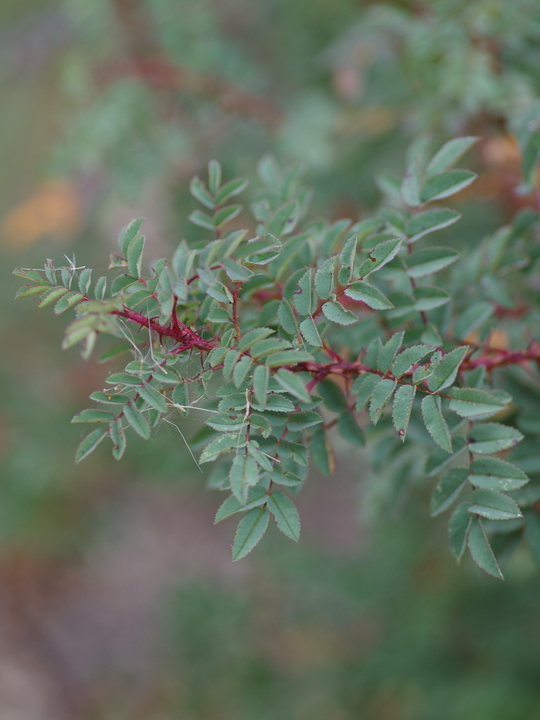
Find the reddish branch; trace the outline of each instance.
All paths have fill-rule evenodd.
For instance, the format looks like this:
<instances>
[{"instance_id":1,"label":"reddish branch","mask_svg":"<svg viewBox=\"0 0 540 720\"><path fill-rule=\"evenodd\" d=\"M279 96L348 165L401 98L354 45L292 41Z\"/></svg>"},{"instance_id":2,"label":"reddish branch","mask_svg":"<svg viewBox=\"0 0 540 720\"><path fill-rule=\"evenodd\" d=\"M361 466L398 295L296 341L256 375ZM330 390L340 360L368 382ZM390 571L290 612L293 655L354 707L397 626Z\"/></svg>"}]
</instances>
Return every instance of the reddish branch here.
<instances>
[{"instance_id":1,"label":"reddish branch","mask_svg":"<svg viewBox=\"0 0 540 720\"><path fill-rule=\"evenodd\" d=\"M159 338L168 337L177 341L180 345L174 352L182 352L186 350L195 349L208 352L218 345L215 341L207 340L178 320L174 312L171 326L162 325L154 318L150 318L127 308L121 311L114 311L113 314L148 328L158 334ZM540 343L533 342L526 350L514 351L503 349L491 349L475 357L470 356L463 361L460 367L460 372L482 367L489 371L512 365L523 365L532 361L540 364ZM346 377L354 377L367 372L377 372L370 367L358 361L348 361L342 358L329 346L325 344L324 349L334 362L327 363L303 362L289 368L295 371L302 371L310 373L313 377L313 385L330 375L338 375Z\"/></svg>"},{"instance_id":2,"label":"reddish branch","mask_svg":"<svg viewBox=\"0 0 540 720\"><path fill-rule=\"evenodd\" d=\"M158 334L160 338L165 337L169 337L180 343L180 347L178 351L188 350L193 348L205 351L209 351L217 346L215 342L205 340L197 333L176 319L172 327L168 327L161 324L154 318L148 318L141 314L129 309L113 311L113 314L126 319L148 328Z\"/></svg>"},{"instance_id":3,"label":"reddish branch","mask_svg":"<svg viewBox=\"0 0 540 720\"><path fill-rule=\"evenodd\" d=\"M492 349L484 353L477 357L472 357L466 358L460 366L460 370L471 370L480 367L484 367L488 370L493 370L500 367L523 364L533 361L540 362L540 343L532 342L528 349L519 351L512 351L504 349Z\"/></svg>"}]
</instances>

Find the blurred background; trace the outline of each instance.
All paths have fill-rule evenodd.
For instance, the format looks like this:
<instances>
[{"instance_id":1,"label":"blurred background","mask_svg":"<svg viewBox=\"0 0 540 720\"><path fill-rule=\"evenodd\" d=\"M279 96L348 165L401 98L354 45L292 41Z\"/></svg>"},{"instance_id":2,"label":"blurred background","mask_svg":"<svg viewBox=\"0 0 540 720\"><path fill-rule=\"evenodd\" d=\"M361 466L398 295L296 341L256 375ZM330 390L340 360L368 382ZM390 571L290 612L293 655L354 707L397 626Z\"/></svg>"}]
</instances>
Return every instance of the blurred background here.
<instances>
[{"instance_id":1,"label":"blurred background","mask_svg":"<svg viewBox=\"0 0 540 720\"><path fill-rule=\"evenodd\" d=\"M60 264L65 256L103 271L120 227L134 217L144 216L151 260L171 252L182 237L198 236L186 219L195 204L187 191L191 175L203 173L209 158L220 159L229 178L240 174L254 179L256 162L269 151L285 162L303 161L317 214L358 219L375 208L406 164L407 149L421 134L441 143L457 134L481 134L482 140L469 161L481 178L455 202L465 217L442 244L473 244L532 202L534 187L520 185L519 123L538 112L540 89L540 4L535 0L401 0L0 0L0 128L1 378L0 441L0 720L470 720L537 720L540 716L540 576L527 552L520 548L504 568L506 584L487 578L469 564L456 569L445 544L445 519L428 520L429 484L391 490L378 464L385 453L356 455L339 445L337 473L329 479L313 473L298 502L304 528L298 546L272 532L250 557L235 565L229 560L235 520L212 526L219 495L209 491L176 430L163 427L152 443L132 443L120 464L99 450L77 468L72 457L81 432L69 422L111 370L59 349L65 322L27 300L12 301L18 282L10 273L14 266L39 267L48 256Z\"/></svg>"}]
</instances>

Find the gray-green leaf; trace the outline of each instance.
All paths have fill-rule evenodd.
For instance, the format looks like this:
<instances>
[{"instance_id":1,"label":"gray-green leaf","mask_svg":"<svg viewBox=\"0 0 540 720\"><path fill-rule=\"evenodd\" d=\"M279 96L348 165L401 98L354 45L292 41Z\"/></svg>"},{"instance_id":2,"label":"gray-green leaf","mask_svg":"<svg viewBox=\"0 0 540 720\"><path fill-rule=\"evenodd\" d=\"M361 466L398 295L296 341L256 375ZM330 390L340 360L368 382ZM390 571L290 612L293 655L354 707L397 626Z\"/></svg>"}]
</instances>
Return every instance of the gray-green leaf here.
<instances>
[{"instance_id":1,"label":"gray-green leaf","mask_svg":"<svg viewBox=\"0 0 540 720\"><path fill-rule=\"evenodd\" d=\"M427 395L422 401L422 414L425 426L428 432L436 444L448 453L452 453L452 444L450 432L447 424L442 414L440 397L433 395Z\"/></svg>"},{"instance_id":2,"label":"gray-green leaf","mask_svg":"<svg viewBox=\"0 0 540 720\"><path fill-rule=\"evenodd\" d=\"M254 508L246 513L239 522L234 541L232 553L233 561L236 561L244 557L256 546L263 536L267 528L269 520L269 513L265 506L262 508Z\"/></svg>"}]
</instances>

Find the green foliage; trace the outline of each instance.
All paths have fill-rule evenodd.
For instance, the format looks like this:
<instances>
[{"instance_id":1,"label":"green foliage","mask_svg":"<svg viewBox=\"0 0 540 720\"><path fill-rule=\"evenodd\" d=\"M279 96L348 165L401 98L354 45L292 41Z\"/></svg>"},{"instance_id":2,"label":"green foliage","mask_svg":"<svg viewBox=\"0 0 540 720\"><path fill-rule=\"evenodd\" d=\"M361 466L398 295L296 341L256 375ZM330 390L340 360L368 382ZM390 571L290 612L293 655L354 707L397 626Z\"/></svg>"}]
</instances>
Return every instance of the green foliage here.
<instances>
[{"instance_id":1,"label":"green foliage","mask_svg":"<svg viewBox=\"0 0 540 720\"><path fill-rule=\"evenodd\" d=\"M196 409L206 411L207 441L198 462L219 464L220 489L229 494L215 520L242 513L232 551L235 561L247 555L263 537L271 516L282 533L297 541L301 526L293 500L308 476L309 457L326 474L333 471L332 427L352 445L363 446L377 428L378 445L389 447L392 471L404 481L415 481L419 458L424 457L427 477L441 475L431 498L431 515L444 513L466 489L471 497L454 511L449 525L450 551L460 560L467 546L474 561L492 576L503 577L490 545L492 533L504 534L504 522L521 518L526 496L513 495L530 482L517 454L515 463L497 455L532 442L513 425L520 424L518 408L503 388L509 376L515 386L525 381L517 367L540 359L539 346L525 339L539 329L539 314L529 310L518 333L519 351L493 350L476 342L471 333L487 339L493 324L493 292L514 301L504 253L464 251L432 245L430 235L455 223L461 216L450 208L432 208L431 203L452 196L474 181L475 173L451 167L478 139L467 137L449 141L431 157L415 155L405 174L395 206L354 226L348 220L314 224L307 216L307 196L297 167L281 170L272 158L265 158L259 168L263 186L252 209L257 230L227 230L227 223L240 214L242 206L225 204L247 188L244 178L222 183L221 165L210 162L207 183L196 177L190 184L192 196L210 212L194 210L188 218L208 234L202 241L180 243L170 262L163 258L144 271L142 220L133 221L121 231L109 268L114 277L92 282L92 270L71 265L58 269L48 261L42 272L20 268L15 273L28 282L16 296L39 295L39 308L54 304L56 315L74 307L77 316L67 327L63 348L81 344L83 357L89 357L99 336L107 333L121 342L100 356L103 363L129 350L130 357L122 371L111 373L105 382L111 388L91 394L94 401L112 407L81 410L72 422L100 424L80 442L75 459L80 463L107 437L117 460L123 455L131 431L145 440L176 412L191 412L188 390L192 385L203 402ZM531 222L521 231L513 230L525 255L537 256ZM523 291L534 292L529 276L535 265L525 268ZM462 281L475 279L484 296ZM529 541L537 536L531 529L524 535ZM482 421L493 416L508 423ZM439 448L430 452L428 437ZM486 529L484 520L500 522ZM413 253L412 244L425 243Z\"/></svg>"}]
</instances>

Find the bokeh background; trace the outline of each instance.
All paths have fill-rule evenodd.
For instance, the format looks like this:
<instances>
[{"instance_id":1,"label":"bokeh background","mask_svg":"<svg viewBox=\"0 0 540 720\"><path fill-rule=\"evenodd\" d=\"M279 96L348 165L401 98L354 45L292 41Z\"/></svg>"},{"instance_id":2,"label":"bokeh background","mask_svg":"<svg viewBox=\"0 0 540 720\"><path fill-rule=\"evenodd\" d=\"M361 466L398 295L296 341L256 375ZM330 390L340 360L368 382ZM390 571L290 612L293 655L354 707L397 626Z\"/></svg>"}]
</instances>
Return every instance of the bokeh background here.
<instances>
[{"instance_id":1,"label":"bokeh background","mask_svg":"<svg viewBox=\"0 0 540 720\"><path fill-rule=\"evenodd\" d=\"M376 207L405 166L408 147L422 135L441 142L458 133L483 137L471 161L481 178L456 201L465 218L443 244L473 244L532 202L531 187L520 187L520 154L514 130L536 111L540 87L540 4L535 0L392 0L0 0L0 255L1 406L0 415L0 720L471 720L538 720L540 716L540 576L532 558L520 547L504 567L506 584L485 577L468 563L456 569L445 546L445 519L428 520L429 485L390 488L381 466L384 446L372 457L339 447L337 473L329 479L313 473L298 502L304 529L298 546L272 532L250 557L233 566L229 556L235 521L212 526L219 495L207 489L179 434L165 426L151 443L133 443L120 464L99 451L77 468L72 457L81 432L69 422L111 370L59 349L64 323L28 300L12 301L18 282L10 274L13 266L39 267L46 256L104 269L120 227L134 217L143 216L153 259L172 251L183 236L198 236L185 220L195 205L186 190L191 176L217 157L230 177L242 174L254 180L257 161L269 151L285 162L303 161L314 192L314 214L357 219Z\"/></svg>"}]
</instances>

